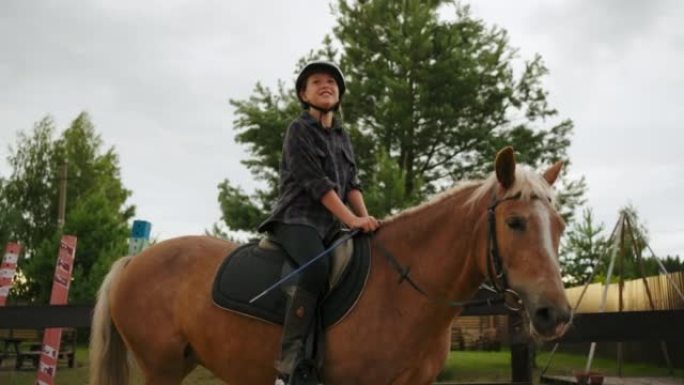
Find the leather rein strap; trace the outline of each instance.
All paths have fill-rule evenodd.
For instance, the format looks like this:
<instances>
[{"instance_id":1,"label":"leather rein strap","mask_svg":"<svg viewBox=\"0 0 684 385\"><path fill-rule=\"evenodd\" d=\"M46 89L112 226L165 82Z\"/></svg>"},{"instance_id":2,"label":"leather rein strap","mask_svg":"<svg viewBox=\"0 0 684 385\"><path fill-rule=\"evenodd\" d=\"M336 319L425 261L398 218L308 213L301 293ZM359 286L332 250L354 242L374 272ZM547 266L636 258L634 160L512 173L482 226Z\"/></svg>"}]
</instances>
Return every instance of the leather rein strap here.
<instances>
[{"instance_id":1,"label":"leather rein strap","mask_svg":"<svg viewBox=\"0 0 684 385\"><path fill-rule=\"evenodd\" d=\"M381 244L376 239L374 244L387 260L390 265L399 275L398 285L405 281L419 293L427 298L432 302L445 304L451 307L464 307L485 305L489 306L503 302L506 307L512 311L519 311L523 308L522 303L518 294L508 286L507 278L503 266L503 262L499 252L496 234L496 219L495 210L499 203L510 200L519 199L519 195L497 200L495 193L492 196L492 204L488 207L487 214L488 225L487 258L487 269L488 279L492 284L493 287L483 284L481 287L499 295L493 298L479 299L464 301L454 301L446 299L442 299L432 298L410 275L410 267L405 267Z\"/></svg>"}]
</instances>

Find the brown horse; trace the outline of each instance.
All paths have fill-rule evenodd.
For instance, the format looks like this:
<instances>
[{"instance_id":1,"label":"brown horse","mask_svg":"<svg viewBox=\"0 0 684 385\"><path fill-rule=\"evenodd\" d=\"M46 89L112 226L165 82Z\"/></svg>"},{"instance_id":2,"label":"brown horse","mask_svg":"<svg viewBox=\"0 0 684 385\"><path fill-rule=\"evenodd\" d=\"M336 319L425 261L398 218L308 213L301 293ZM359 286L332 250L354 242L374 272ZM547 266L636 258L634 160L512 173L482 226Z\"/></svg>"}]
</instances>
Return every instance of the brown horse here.
<instances>
[{"instance_id":1,"label":"brown horse","mask_svg":"<svg viewBox=\"0 0 684 385\"><path fill-rule=\"evenodd\" d=\"M529 317L531 333L543 339L560 337L570 321L570 310L561 281L557 252L563 223L555 208L551 186L560 172L561 163L554 164L542 176L516 165L511 148L505 148L496 157L494 174L485 181L457 186L425 203L388 218L372 240L372 269L364 291L352 311L342 320L326 331L324 380L327 385L353 384L366 385L430 385L441 369L449 351L450 325L462 308L448 305L447 300L462 301L470 298L498 263L490 259L493 239L507 286L519 294ZM197 365L202 365L230 385L273 385L281 330L280 326L219 309L213 305L210 294L212 279L221 261L237 245L218 239L198 236L183 237L162 242L133 257L126 257L116 262L102 284L95 311L91 340L91 385L119 385L128 383L127 349L132 351L148 385L177 385ZM382 245L405 266L411 266L411 276L429 295L423 295L407 284L398 285L397 273L381 255L378 245Z\"/></svg>"}]
</instances>

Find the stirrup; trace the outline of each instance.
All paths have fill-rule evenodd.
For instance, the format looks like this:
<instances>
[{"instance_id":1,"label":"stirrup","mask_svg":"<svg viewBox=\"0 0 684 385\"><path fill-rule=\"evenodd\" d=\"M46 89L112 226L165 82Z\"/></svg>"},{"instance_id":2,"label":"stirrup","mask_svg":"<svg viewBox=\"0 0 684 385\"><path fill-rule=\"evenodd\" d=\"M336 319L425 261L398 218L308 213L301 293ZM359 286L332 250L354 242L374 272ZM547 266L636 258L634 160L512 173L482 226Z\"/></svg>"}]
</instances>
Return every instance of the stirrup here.
<instances>
[{"instance_id":1,"label":"stirrup","mask_svg":"<svg viewBox=\"0 0 684 385\"><path fill-rule=\"evenodd\" d=\"M296 385L302 384L311 385L320 385L321 383L318 371L313 361L305 359L300 362L293 373L287 385L295 384Z\"/></svg>"}]
</instances>

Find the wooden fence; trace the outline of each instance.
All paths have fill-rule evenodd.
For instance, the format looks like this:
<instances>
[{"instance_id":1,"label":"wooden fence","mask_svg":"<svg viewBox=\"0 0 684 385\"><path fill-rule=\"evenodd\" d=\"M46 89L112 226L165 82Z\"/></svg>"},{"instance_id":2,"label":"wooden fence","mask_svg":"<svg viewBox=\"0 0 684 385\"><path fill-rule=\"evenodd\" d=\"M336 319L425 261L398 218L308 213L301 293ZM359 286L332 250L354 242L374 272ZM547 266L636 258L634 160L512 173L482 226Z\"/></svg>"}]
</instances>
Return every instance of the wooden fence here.
<instances>
[{"instance_id":1,"label":"wooden fence","mask_svg":"<svg viewBox=\"0 0 684 385\"><path fill-rule=\"evenodd\" d=\"M677 286L680 292L684 292L684 271L665 275L653 276L645 278L654 303L655 310L675 310L684 309L684 302L673 285ZM623 311L647 311L651 310L644 280L640 279L624 281L623 294ZM582 299L578 308L578 313L593 313L599 311L604 287L601 283L595 283L588 286L587 291ZM606 312L619 312L619 283L613 283L609 287L605 309ZM571 288L566 290L571 305L576 306L584 286Z\"/></svg>"},{"instance_id":2,"label":"wooden fence","mask_svg":"<svg viewBox=\"0 0 684 385\"><path fill-rule=\"evenodd\" d=\"M24 306L18 306L0 307L0 329L20 328L24 329L33 328L37 329L63 327L89 328L91 323L92 305L28 305ZM532 346L525 331L522 319L514 313L504 317L507 321L507 331L511 352L511 384L532 384L532 363L530 359ZM470 316L495 315L504 315L508 313L502 305L492 306L480 306L469 308L461 315ZM491 297L491 293L482 290L476 297L480 299Z\"/></svg>"},{"instance_id":3,"label":"wooden fence","mask_svg":"<svg viewBox=\"0 0 684 385\"><path fill-rule=\"evenodd\" d=\"M663 340L684 344L684 328L679 326L684 324L684 310L672 310L672 311L601 313L578 314L575 318L573 326L563 338L562 342ZM51 327L82 327L86 328L90 326L92 309L91 305L33 305L29 306L18 306L0 307L0 329L19 328L25 329L32 328L41 329ZM521 383L532 384L532 366L531 353L534 349L532 343L524 332L521 321L518 317L509 315L507 319L507 331L508 335L506 343L511 345L511 383L517 384ZM499 316L507 314L502 305L493 307L473 307L464 312L463 316Z\"/></svg>"}]
</instances>

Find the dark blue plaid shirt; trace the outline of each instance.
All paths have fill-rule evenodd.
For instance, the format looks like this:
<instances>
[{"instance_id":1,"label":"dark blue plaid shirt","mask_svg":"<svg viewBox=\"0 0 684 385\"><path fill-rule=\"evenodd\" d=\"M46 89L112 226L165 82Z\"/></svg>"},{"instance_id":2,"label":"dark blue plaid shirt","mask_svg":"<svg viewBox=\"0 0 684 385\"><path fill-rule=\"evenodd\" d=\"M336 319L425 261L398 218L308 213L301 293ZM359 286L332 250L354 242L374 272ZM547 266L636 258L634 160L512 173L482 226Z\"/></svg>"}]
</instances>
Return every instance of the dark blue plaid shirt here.
<instances>
[{"instance_id":1,"label":"dark blue plaid shirt","mask_svg":"<svg viewBox=\"0 0 684 385\"><path fill-rule=\"evenodd\" d=\"M340 228L340 223L334 216L320 201L324 194L333 188L344 203L349 191L360 188L352 145L347 134L341 127L338 121L334 120L332 128L326 129L307 112L305 112L290 124L285 135L280 166L279 198L269 218L259 226L258 231L267 231L274 222L308 225L315 228L323 240Z\"/></svg>"}]
</instances>

